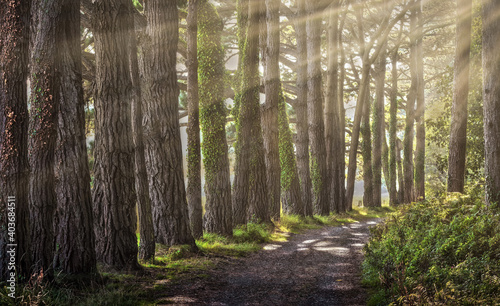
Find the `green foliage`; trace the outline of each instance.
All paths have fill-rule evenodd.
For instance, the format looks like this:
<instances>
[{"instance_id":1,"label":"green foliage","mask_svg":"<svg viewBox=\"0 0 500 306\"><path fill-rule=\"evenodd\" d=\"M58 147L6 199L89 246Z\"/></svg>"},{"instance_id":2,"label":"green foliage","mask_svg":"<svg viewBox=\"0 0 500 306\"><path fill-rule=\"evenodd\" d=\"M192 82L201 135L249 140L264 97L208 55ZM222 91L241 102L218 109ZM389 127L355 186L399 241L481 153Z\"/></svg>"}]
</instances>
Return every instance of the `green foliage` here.
<instances>
[{"instance_id":1,"label":"green foliage","mask_svg":"<svg viewBox=\"0 0 500 306\"><path fill-rule=\"evenodd\" d=\"M491 305L500 303L500 215L495 215L484 206L482 197L475 198L453 194L446 198L442 198L429 202L420 202L404 207L402 211L393 215L384 223L372 229L372 236L369 243L365 246L365 260L363 264L364 282L374 288L375 292L370 303L374 305L385 305L389 303L421 305L425 304L442 305Z\"/></svg>"}]
</instances>

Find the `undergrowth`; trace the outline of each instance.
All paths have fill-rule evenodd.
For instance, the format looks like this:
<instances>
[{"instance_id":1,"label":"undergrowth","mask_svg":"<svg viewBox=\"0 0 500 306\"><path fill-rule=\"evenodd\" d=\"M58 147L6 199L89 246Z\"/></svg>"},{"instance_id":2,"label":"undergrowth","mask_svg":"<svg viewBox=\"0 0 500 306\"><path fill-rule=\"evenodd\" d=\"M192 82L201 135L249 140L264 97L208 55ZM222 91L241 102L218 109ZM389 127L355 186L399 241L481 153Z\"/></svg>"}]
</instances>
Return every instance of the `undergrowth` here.
<instances>
[{"instance_id":1,"label":"undergrowth","mask_svg":"<svg viewBox=\"0 0 500 306\"><path fill-rule=\"evenodd\" d=\"M469 305L500 305L500 215L494 213L485 206L481 197L473 198L452 193L448 198L444 198L415 203L405 207L399 212L387 218L386 222L373 228L370 241L365 247L365 260L363 264L364 283L374 289L369 305Z\"/></svg>"}]
</instances>

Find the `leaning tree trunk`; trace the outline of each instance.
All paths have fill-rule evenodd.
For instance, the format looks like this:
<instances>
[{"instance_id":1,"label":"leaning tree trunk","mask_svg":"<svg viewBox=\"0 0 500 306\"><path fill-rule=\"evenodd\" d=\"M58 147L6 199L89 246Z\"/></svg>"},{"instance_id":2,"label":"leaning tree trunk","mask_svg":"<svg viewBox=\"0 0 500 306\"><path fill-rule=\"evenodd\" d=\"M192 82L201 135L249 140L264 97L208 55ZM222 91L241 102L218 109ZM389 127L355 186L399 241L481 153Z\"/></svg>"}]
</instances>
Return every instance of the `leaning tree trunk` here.
<instances>
[{"instance_id":1,"label":"leaning tree trunk","mask_svg":"<svg viewBox=\"0 0 500 306\"><path fill-rule=\"evenodd\" d=\"M329 214L329 185L327 173L325 137L322 86L321 61L321 27L322 21L318 14L318 6L316 2L310 1L306 1L307 20L306 24L307 38L307 52L308 56L307 65L307 101L308 129L310 144L310 164L313 195L313 206L315 214L325 215Z\"/></svg>"},{"instance_id":2,"label":"leaning tree trunk","mask_svg":"<svg viewBox=\"0 0 500 306\"><path fill-rule=\"evenodd\" d=\"M200 136L199 107L198 76L198 48L197 44L198 30L198 14L199 0L193 0L188 2L187 29L187 67L188 71L187 78L188 128L187 126L188 143L188 150L187 157L188 171L187 200L189 212L189 217L190 227L194 238L197 239L203 236L203 213L201 183L201 159Z\"/></svg>"},{"instance_id":3,"label":"leaning tree trunk","mask_svg":"<svg viewBox=\"0 0 500 306\"><path fill-rule=\"evenodd\" d=\"M26 79L28 75L30 1L18 0L0 2L0 65L0 150L1 154L0 165L0 188L1 192L0 201L0 279L8 280L10 256L6 254L13 248L8 244L17 244L13 254L16 258L15 269L17 276L29 277L31 270L30 231L28 197L29 163L28 165L28 124L27 91ZM14 232L9 232L9 213L14 214L16 222Z\"/></svg>"},{"instance_id":4,"label":"leaning tree trunk","mask_svg":"<svg viewBox=\"0 0 500 306\"><path fill-rule=\"evenodd\" d=\"M226 236L232 236L232 216L231 189L228 152L225 127L226 121L226 111L224 103L224 53L221 42L222 22L214 6L205 0L201 0L199 11L199 21L200 31L198 37L199 50L198 48L200 87L200 108L201 128L203 135L203 161L205 169L205 177L206 211L204 219L204 227L207 232L220 234Z\"/></svg>"},{"instance_id":5,"label":"leaning tree trunk","mask_svg":"<svg viewBox=\"0 0 500 306\"><path fill-rule=\"evenodd\" d=\"M297 163L298 173L301 185L302 199L306 216L313 216L312 199L311 193L312 187L309 164L309 146L308 125L307 102L307 48L306 21L305 0L297 0L297 14L295 27L297 44L297 79L296 83L297 89L297 97L295 106L297 125L296 123L297 134L296 139Z\"/></svg>"},{"instance_id":6,"label":"leaning tree trunk","mask_svg":"<svg viewBox=\"0 0 500 306\"><path fill-rule=\"evenodd\" d=\"M137 261L136 215L135 210L136 201L134 183L134 155L131 114L131 89L132 85L130 76L129 61L130 34L133 29L133 21L127 0L94 1L93 21L96 53L96 81L95 108L96 112L95 125L95 157L93 198L94 230L96 237L96 253L98 261L114 269L127 270L140 268Z\"/></svg>"},{"instance_id":7,"label":"leaning tree trunk","mask_svg":"<svg viewBox=\"0 0 500 306\"><path fill-rule=\"evenodd\" d=\"M401 155L397 150L397 121L398 103L397 99L398 89L398 73L397 68L398 48L396 47L391 57L391 68L392 86L390 96L390 107L389 114L390 112L389 135L389 180L388 185L390 201L390 205L392 206L399 203L398 193L396 185L398 176L397 175L397 155ZM402 185L399 185L400 190L402 190Z\"/></svg>"},{"instance_id":8,"label":"leaning tree trunk","mask_svg":"<svg viewBox=\"0 0 500 306\"><path fill-rule=\"evenodd\" d=\"M242 65L241 92L238 120L237 135L238 148L236 152L235 181L233 203L233 214L235 225L251 221L270 222L268 196L264 155L264 148L260 118L259 94L258 49L259 41L258 33L259 5L258 0L250 0L248 4L248 26L245 45L241 53L243 61Z\"/></svg>"},{"instance_id":9,"label":"leaning tree trunk","mask_svg":"<svg viewBox=\"0 0 500 306\"><path fill-rule=\"evenodd\" d=\"M381 198L382 178L382 162L383 144L385 141L385 85L386 63L386 52L384 47L380 54L376 64L374 75L376 86L375 100L373 122L373 202L374 207L381 207L382 202Z\"/></svg>"},{"instance_id":10,"label":"leaning tree trunk","mask_svg":"<svg viewBox=\"0 0 500 306\"><path fill-rule=\"evenodd\" d=\"M184 179L178 108L178 99L179 91L177 83L176 66L176 54L178 42L178 9L175 1L151 0L145 3L145 14L147 19L145 57L145 93L144 127L146 162L148 173L156 242L168 245L187 244L196 249L196 246L189 226L188 211Z\"/></svg>"},{"instance_id":11,"label":"leaning tree trunk","mask_svg":"<svg viewBox=\"0 0 500 306\"><path fill-rule=\"evenodd\" d=\"M471 36L471 29L472 17L471 13L472 7L472 0L457 0L457 17L456 44L454 68L454 90L451 117L450 136L448 166L448 184L447 188L448 192L464 192L466 152L467 128L467 110L469 86L469 69Z\"/></svg>"},{"instance_id":12,"label":"leaning tree trunk","mask_svg":"<svg viewBox=\"0 0 500 306\"><path fill-rule=\"evenodd\" d=\"M143 260L148 260L155 257L155 241L151 202L150 196L146 166L144 144L144 135L142 123L143 121L143 112L142 107L143 101L141 87L141 83L138 54L137 32L130 35L129 62L131 71L132 91L132 103L131 107L132 115L132 129L135 148L135 182L139 221L140 240L139 249L139 258ZM130 9L134 10L132 3L130 3Z\"/></svg>"},{"instance_id":13,"label":"leaning tree trunk","mask_svg":"<svg viewBox=\"0 0 500 306\"><path fill-rule=\"evenodd\" d=\"M424 92L425 88L424 79L423 46L423 19L421 9L421 0L417 0L416 3L417 18L416 39L416 63L417 75L416 110L415 118L416 122L416 138L415 161L415 200L425 200L425 97Z\"/></svg>"},{"instance_id":14,"label":"leaning tree trunk","mask_svg":"<svg viewBox=\"0 0 500 306\"><path fill-rule=\"evenodd\" d=\"M294 149L292 135L286 110L286 101L281 90L279 105L279 138L281 178L281 200L283 204L283 211L288 214L303 216L305 216L304 208L301 196L300 185L295 154Z\"/></svg>"},{"instance_id":15,"label":"leaning tree trunk","mask_svg":"<svg viewBox=\"0 0 500 306\"><path fill-rule=\"evenodd\" d=\"M485 147L485 166L486 188L486 200L487 204L493 207L498 211L500 210L500 124L500 85L498 81L500 78L500 54L498 51L498 43L500 40L500 21L497 16L500 12L500 4L498 1L482 0L482 10L483 30L482 34L483 76L484 125Z\"/></svg>"},{"instance_id":16,"label":"leaning tree trunk","mask_svg":"<svg viewBox=\"0 0 500 306\"><path fill-rule=\"evenodd\" d=\"M60 101L57 146L56 151L56 175L57 215L56 242L55 267L66 273L76 274L81 273L96 273L95 239L93 229L92 202L90 184L90 176L86 144L84 100L82 82L82 71L80 37L80 8L79 1L63 0L61 4L61 17L56 26L56 37L58 38L57 59L56 65L60 73L59 92Z\"/></svg>"},{"instance_id":17,"label":"leaning tree trunk","mask_svg":"<svg viewBox=\"0 0 500 306\"><path fill-rule=\"evenodd\" d=\"M49 1L34 1L32 8L32 14L33 18L31 43L30 80L31 87L30 106L29 147L29 158L31 173L30 177L29 194L32 247L34 265L33 269L36 273L43 271L44 275L51 276L53 272L52 265L55 247L54 222L57 203L55 188L55 153L57 138L59 103L60 95L59 72L56 65L59 37L56 37L56 31L61 15L61 1L57 0ZM46 10L53 14L46 14Z\"/></svg>"},{"instance_id":18,"label":"leaning tree trunk","mask_svg":"<svg viewBox=\"0 0 500 306\"><path fill-rule=\"evenodd\" d=\"M343 169L341 169L340 159L343 159L341 147L342 145L342 134L343 130L340 125L340 111L338 91L338 67L339 69L338 56L339 42L338 23L339 9L340 5L339 1L335 1L332 5L329 15L328 36L329 53L328 54L328 66L327 93L325 111L325 133L326 143L327 165L327 172L329 176L330 190L331 195L330 204L330 210L339 213L341 209L342 202L340 189L343 188L341 184L341 172L343 175Z\"/></svg>"},{"instance_id":19,"label":"leaning tree trunk","mask_svg":"<svg viewBox=\"0 0 500 306\"><path fill-rule=\"evenodd\" d=\"M279 18L279 12L280 0L265 0L266 7L267 41L264 49L266 70L265 71L265 101L262 113L262 120L267 173L267 183L269 192L270 210L270 215L272 219L279 221L281 208L280 201L280 178L281 172L280 168L279 143L279 126L278 122L279 104L281 86L280 81L279 59L280 45Z\"/></svg>"}]
</instances>

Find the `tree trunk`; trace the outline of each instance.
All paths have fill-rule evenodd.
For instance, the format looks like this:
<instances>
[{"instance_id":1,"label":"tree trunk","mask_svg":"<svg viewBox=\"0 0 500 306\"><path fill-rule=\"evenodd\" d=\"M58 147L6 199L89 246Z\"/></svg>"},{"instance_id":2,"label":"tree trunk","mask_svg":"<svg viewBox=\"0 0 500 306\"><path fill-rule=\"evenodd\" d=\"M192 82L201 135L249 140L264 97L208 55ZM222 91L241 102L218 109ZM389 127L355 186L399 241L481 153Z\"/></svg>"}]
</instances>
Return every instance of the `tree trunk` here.
<instances>
[{"instance_id":1,"label":"tree trunk","mask_svg":"<svg viewBox=\"0 0 500 306\"><path fill-rule=\"evenodd\" d=\"M341 182L343 170L341 166L340 160L344 158L340 149L342 146L342 137L343 129L341 129L340 122L341 115L340 110L338 90L339 86L338 81L338 53L339 45L338 20L340 4L339 1L335 1L332 5L329 15L328 36L328 43L329 47L328 58L328 67L327 90L325 118L325 130L327 161L327 173L329 177L329 187L331 195L330 204L330 210L339 213L341 210L342 202L340 189L342 188Z\"/></svg>"},{"instance_id":2,"label":"tree trunk","mask_svg":"<svg viewBox=\"0 0 500 306\"><path fill-rule=\"evenodd\" d=\"M295 23L295 27L297 44L297 79L296 83L297 89L297 101L295 107L297 122L296 127L297 131L296 142L297 167L301 186L302 200L304 207L304 212L306 216L313 216L312 199L311 193L312 187L309 164L309 146L308 125L307 102L307 57L306 14L305 6L306 0L297 0L297 15Z\"/></svg>"},{"instance_id":3,"label":"tree trunk","mask_svg":"<svg viewBox=\"0 0 500 306\"><path fill-rule=\"evenodd\" d=\"M236 159L235 184L233 202L233 215L235 224L249 221L270 222L269 207L264 154L264 148L260 118L259 93L259 74L258 70L259 58L258 52L259 40L258 35L246 35L246 42L241 54L243 61L242 65L241 96L239 111L237 133L238 149ZM259 0L249 0L248 25L247 34L258 33L259 7Z\"/></svg>"},{"instance_id":4,"label":"tree trunk","mask_svg":"<svg viewBox=\"0 0 500 306\"><path fill-rule=\"evenodd\" d=\"M363 206L366 207L374 207L373 175L372 162L372 150L371 127L370 123L371 105L371 99L370 94L367 94L366 99L363 104L364 108L362 121L361 126L361 131L362 140L361 147L363 159L363 183L364 181Z\"/></svg>"},{"instance_id":5,"label":"tree trunk","mask_svg":"<svg viewBox=\"0 0 500 306\"><path fill-rule=\"evenodd\" d=\"M201 159L199 109L198 74L198 48L197 44L198 30L198 9L199 5L198 0L193 0L188 2L187 28L187 92L188 114L188 125L187 129L188 141L188 152L187 156L188 170L187 200L188 204L190 227L194 238L197 239L203 236L203 214L202 201L201 178Z\"/></svg>"},{"instance_id":6,"label":"tree trunk","mask_svg":"<svg viewBox=\"0 0 500 306\"><path fill-rule=\"evenodd\" d=\"M498 81L500 78L500 54L498 51L498 41L500 41L500 21L497 16L500 12L500 4L498 1L482 0L482 15L483 25L482 38L483 70L483 85L484 119L485 151L486 201L488 205L494 207L498 212L500 209L500 104L500 85Z\"/></svg>"},{"instance_id":7,"label":"tree trunk","mask_svg":"<svg viewBox=\"0 0 500 306\"><path fill-rule=\"evenodd\" d=\"M404 203L411 203L414 199L414 171L413 156L414 134L415 110L415 102L417 93L418 77L416 64L417 52L417 39L416 35L417 19L416 0L412 0L412 7L410 13L410 64L411 84L407 98L406 113L406 120L405 133L403 145L404 157L403 163L404 163Z\"/></svg>"},{"instance_id":8,"label":"tree trunk","mask_svg":"<svg viewBox=\"0 0 500 306\"><path fill-rule=\"evenodd\" d=\"M375 66L374 76L376 85L375 101L373 121L373 198L373 205L376 207L381 207L382 202L381 198L382 178L382 158L383 144L385 141L385 85L386 63L386 54L385 47L383 47Z\"/></svg>"},{"instance_id":9,"label":"tree trunk","mask_svg":"<svg viewBox=\"0 0 500 306\"><path fill-rule=\"evenodd\" d=\"M61 4L61 19L56 23L57 51L57 62L54 63L60 73L60 89L60 102L57 145L56 152L56 170L57 217L56 242L55 267L66 273L76 274L81 273L96 273L95 239L93 229L92 202L90 184L90 176L87 153L85 131L85 117L82 81L82 73L80 35L80 8L79 1L63 0Z\"/></svg>"},{"instance_id":10,"label":"tree trunk","mask_svg":"<svg viewBox=\"0 0 500 306\"><path fill-rule=\"evenodd\" d=\"M13 248L8 244L16 244L15 251L16 264L15 269L17 276L29 277L31 270L30 232L28 195L29 169L28 156L28 127L27 90L26 79L28 75L30 1L17 0L7 2L3 0L0 4L0 74L0 149L1 154L0 165L0 187L1 193L0 204L0 277L3 281L8 279L10 257L6 254ZM13 214L15 218L15 231L8 232L10 225Z\"/></svg>"},{"instance_id":11,"label":"tree trunk","mask_svg":"<svg viewBox=\"0 0 500 306\"><path fill-rule=\"evenodd\" d=\"M451 113L450 136L448 166L448 184L447 188L448 192L464 192L466 152L467 122L467 110L469 86L469 65L471 38L471 31L472 17L471 13L472 7L472 0L457 0L457 16L456 45L454 69L454 91L452 108Z\"/></svg>"},{"instance_id":12,"label":"tree trunk","mask_svg":"<svg viewBox=\"0 0 500 306\"><path fill-rule=\"evenodd\" d=\"M322 21L318 14L318 3L311 1L306 1L307 20L306 24L307 40L307 101L308 129L310 145L310 163L313 199L313 206L315 214L325 215L329 214L329 185L327 173L324 120L323 107L322 82L321 65L321 27Z\"/></svg>"},{"instance_id":13,"label":"tree trunk","mask_svg":"<svg viewBox=\"0 0 500 306\"><path fill-rule=\"evenodd\" d=\"M423 49L423 19L421 9L421 0L417 0L416 3L417 21L416 36L416 65L417 73L416 116L415 115L416 123L416 138L415 161L415 200L425 200L425 100L424 89L425 91L424 76Z\"/></svg>"},{"instance_id":14,"label":"tree trunk","mask_svg":"<svg viewBox=\"0 0 500 306\"><path fill-rule=\"evenodd\" d=\"M134 170L131 166L134 162L134 152L131 127L131 82L129 66L129 39L133 26L128 1L124 0L94 1L93 24L96 52L96 85L95 108L96 112L95 125L95 157L93 198L94 230L96 237L96 253L98 261L111 268L121 270L139 269L137 258L136 216L135 209L136 201L134 183Z\"/></svg>"},{"instance_id":15,"label":"tree trunk","mask_svg":"<svg viewBox=\"0 0 500 306\"><path fill-rule=\"evenodd\" d=\"M390 205L392 206L399 203L396 185L398 176L397 175L397 158L400 154L397 150L397 122L398 102L397 98L398 90L398 73L397 68L398 48L395 48L394 52L391 56L391 62L392 68L391 72L392 80L392 85L390 97L390 105L389 144L389 180L388 185L390 201ZM400 190L402 190L402 185L399 185Z\"/></svg>"},{"instance_id":16,"label":"tree trunk","mask_svg":"<svg viewBox=\"0 0 500 306\"><path fill-rule=\"evenodd\" d=\"M198 37L199 51L198 49L200 85L200 107L201 127L203 134L203 160L205 168L205 177L206 209L204 226L207 232L228 236L232 236L232 219L231 190L228 151L225 128L226 120L226 113L223 94L224 88L224 53L221 42L222 26L222 21L213 5L204 0L201 1L199 9L199 16L200 32Z\"/></svg>"},{"instance_id":17,"label":"tree trunk","mask_svg":"<svg viewBox=\"0 0 500 306\"><path fill-rule=\"evenodd\" d=\"M151 200L149 192L148 178L147 174L144 148L143 115L142 107L143 101L141 87L141 82L138 59L138 47L136 33L131 34L130 38L129 59L129 63L131 71L132 91L132 100L131 104L132 118L132 130L135 149L135 183L137 198L139 221L140 238L139 253L139 258L143 260L148 260L155 257L155 239L152 213ZM133 10L132 4L130 2L130 9Z\"/></svg>"},{"instance_id":18,"label":"tree trunk","mask_svg":"<svg viewBox=\"0 0 500 306\"><path fill-rule=\"evenodd\" d=\"M281 86L280 81L279 59L280 47L279 16L279 10L280 0L266 0L267 42L265 46L265 63L266 67L265 76L265 101L262 113L262 121L265 151L266 153L265 157L267 172L267 183L269 191L270 211L270 217L276 221L279 221L281 208L280 201L280 178L281 172L280 167L279 144L279 126L278 122L279 104Z\"/></svg>"},{"instance_id":19,"label":"tree trunk","mask_svg":"<svg viewBox=\"0 0 500 306\"><path fill-rule=\"evenodd\" d=\"M339 42L340 56L340 61L339 66L340 68L338 84L338 103L339 115L340 119L339 124L340 141L339 146L340 150L339 157L339 202L338 207L339 205L340 212L346 212L347 209L345 181L346 181L345 174L346 164L345 159L346 151L345 130L346 126L345 119L344 96L345 62L345 54L342 42L342 35L338 35ZM343 21L339 27L339 33L343 28ZM345 17L342 19L345 20Z\"/></svg>"},{"instance_id":20,"label":"tree trunk","mask_svg":"<svg viewBox=\"0 0 500 306\"><path fill-rule=\"evenodd\" d=\"M396 157L397 169L398 183L399 189L397 193L398 204L400 204L404 203L404 193L405 195L404 186L404 178L403 167L403 163L401 155L401 150L403 150L403 142L398 138L396 138Z\"/></svg>"},{"instance_id":21,"label":"tree trunk","mask_svg":"<svg viewBox=\"0 0 500 306\"><path fill-rule=\"evenodd\" d=\"M281 91L280 95L279 108L279 138L281 178L281 200L283 204L283 209L284 213L302 216L305 216L305 213L300 190L300 182L298 174L296 159L294 151L293 141L288 118L286 111L286 105L284 96Z\"/></svg>"},{"instance_id":22,"label":"tree trunk","mask_svg":"<svg viewBox=\"0 0 500 306\"><path fill-rule=\"evenodd\" d=\"M38 272L43 271L46 276L53 276L52 266L55 247L54 220L57 203L55 188L55 152L57 139L58 117L60 95L59 72L56 68L56 53L58 49L56 37L57 24L61 17L61 2L56 0L50 1L34 1L32 8L32 14L33 18L31 43L30 80L31 87L30 106L29 147L29 159L31 172L29 188L29 194L32 246L34 266L33 271ZM50 11L54 14L48 15L45 11Z\"/></svg>"},{"instance_id":23,"label":"tree trunk","mask_svg":"<svg viewBox=\"0 0 500 306\"><path fill-rule=\"evenodd\" d=\"M144 112L144 127L146 162L149 180L149 188L152 205L156 242L169 245L187 244L196 249L195 243L190 229L182 160L182 153L178 109L178 99L179 91L177 83L176 66L176 54L178 42L178 9L175 1L150 0L145 5L145 14L147 19L145 61L146 108Z\"/></svg>"}]
</instances>

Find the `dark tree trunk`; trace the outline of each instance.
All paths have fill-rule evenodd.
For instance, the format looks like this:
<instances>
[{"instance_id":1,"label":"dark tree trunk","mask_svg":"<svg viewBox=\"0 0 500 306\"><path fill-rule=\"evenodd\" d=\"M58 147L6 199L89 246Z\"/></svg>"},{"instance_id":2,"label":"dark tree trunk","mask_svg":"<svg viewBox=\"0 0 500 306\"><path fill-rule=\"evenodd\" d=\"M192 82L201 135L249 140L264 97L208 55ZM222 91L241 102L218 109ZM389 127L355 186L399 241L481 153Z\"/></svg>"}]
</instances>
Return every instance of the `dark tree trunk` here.
<instances>
[{"instance_id":1,"label":"dark tree trunk","mask_svg":"<svg viewBox=\"0 0 500 306\"><path fill-rule=\"evenodd\" d=\"M203 214L201 184L201 163L200 140L199 103L198 80L198 48L197 44L198 28L198 14L199 0L188 1L187 30L187 67L188 71L187 78L188 128L187 126L188 144L188 152L187 156L188 170L187 200L188 204L190 227L194 238L197 239L203 236Z\"/></svg>"},{"instance_id":2,"label":"dark tree trunk","mask_svg":"<svg viewBox=\"0 0 500 306\"><path fill-rule=\"evenodd\" d=\"M28 75L29 47L29 39L30 1L18 0L16 1L0 1L0 143L0 150L1 154L0 165L0 191L0 278L6 281L8 277L10 256L6 256L13 247L8 244L15 244L16 272L18 276L29 277L31 270L30 231L28 197L29 168L28 159L28 126L27 91L26 79ZM15 231L10 233L8 229L12 219L14 212L15 222Z\"/></svg>"},{"instance_id":3,"label":"dark tree trunk","mask_svg":"<svg viewBox=\"0 0 500 306\"><path fill-rule=\"evenodd\" d=\"M85 136L85 117L82 81L82 73L80 35L80 8L79 1L63 0L61 4L61 19L56 23L57 51L57 59L55 63L60 74L60 94L60 102L56 156L56 170L57 217L56 242L55 267L66 273L76 274L81 273L96 273L95 239L93 228L92 203L90 184L90 177Z\"/></svg>"},{"instance_id":4,"label":"dark tree trunk","mask_svg":"<svg viewBox=\"0 0 500 306\"><path fill-rule=\"evenodd\" d=\"M418 77L416 64L417 52L417 40L416 35L417 19L416 0L412 0L412 6L410 14L410 64L411 84L407 98L406 113L406 122L404 139L403 144L404 157L403 161L404 167L404 203L411 203L414 199L414 173L413 154L414 136L415 108L416 94L417 96Z\"/></svg>"},{"instance_id":5,"label":"dark tree trunk","mask_svg":"<svg viewBox=\"0 0 500 306\"><path fill-rule=\"evenodd\" d=\"M305 210L304 212L306 216L313 216L312 199L311 193L312 187L309 164L309 146L308 125L307 102L307 47L306 24L306 19L305 0L297 0L297 14L295 26L297 45L297 101L295 107L297 122L296 126L297 132L296 143L298 175L300 179L303 205Z\"/></svg>"},{"instance_id":6,"label":"dark tree trunk","mask_svg":"<svg viewBox=\"0 0 500 306\"><path fill-rule=\"evenodd\" d=\"M194 248L196 247L189 225L187 200L184 179L178 108L178 99L179 91L177 83L176 66L176 55L178 40L178 9L175 1L150 0L145 5L145 13L147 20L145 58L145 96L144 127L146 162L149 180L149 187L152 205L156 242L169 245L187 244Z\"/></svg>"},{"instance_id":7,"label":"dark tree trunk","mask_svg":"<svg viewBox=\"0 0 500 306\"><path fill-rule=\"evenodd\" d=\"M342 42L342 37L339 33L338 38L339 40L340 57L340 61L339 66L340 68L338 84L338 106L340 119L339 124L340 141L339 146L340 150L339 155L339 202L338 207L339 205L340 212L346 212L347 208L346 195L346 181L345 174L346 166L345 159L346 151L345 130L346 126L345 119L344 96L345 62L345 54ZM339 28L339 32L343 29L344 17L342 22Z\"/></svg>"},{"instance_id":8,"label":"dark tree trunk","mask_svg":"<svg viewBox=\"0 0 500 306\"><path fill-rule=\"evenodd\" d=\"M138 47L136 33L132 33L130 37L129 59L130 63L132 87L132 101L131 105L132 115L132 129L135 148L135 183L137 198L139 221L140 238L139 253L139 258L143 260L148 260L155 257L155 241L151 202L149 191L147 171L146 166L144 145L143 118L142 103L143 105L138 57ZM136 9L130 4L132 10Z\"/></svg>"},{"instance_id":9,"label":"dark tree trunk","mask_svg":"<svg viewBox=\"0 0 500 306\"><path fill-rule=\"evenodd\" d=\"M454 69L454 91L451 115L450 137L448 165L448 184L447 188L448 192L464 192L466 152L467 122L467 110L469 86L469 68L470 54L472 17L471 13L472 7L472 0L457 0L457 16L456 45Z\"/></svg>"},{"instance_id":10,"label":"dark tree trunk","mask_svg":"<svg viewBox=\"0 0 500 306\"><path fill-rule=\"evenodd\" d=\"M315 214L325 215L329 214L329 185L327 173L324 120L323 107L322 82L321 65L321 28L322 20L318 15L319 11L318 7L318 3L311 1L306 1L307 20L306 24L307 40L307 101L308 129L310 145L310 163L313 199L313 206Z\"/></svg>"},{"instance_id":11,"label":"dark tree trunk","mask_svg":"<svg viewBox=\"0 0 500 306\"><path fill-rule=\"evenodd\" d=\"M205 175L206 211L204 219L204 227L207 232L228 236L232 236L232 217L231 190L228 151L225 128L226 118L226 111L224 103L224 53L221 42L222 26L222 21L213 5L204 0L201 1L199 9L199 16L200 32L198 37L199 51L198 49L200 85L200 107L201 127L203 134L203 161L205 169Z\"/></svg>"},{"instance_id":12,"label":"dark tree trunk","mask_svg":"<svg viewBox=\"0 0 500 306\"><path fill-rule=\"evenodd\" d=\"M500 40L500 19L498 18L500 11L500 4L498 1L482 0L482 19L483 25L482 38L483 70L483 85L484 119L485 151L486 203L493 207L498 211L500 210L500 111L500 85L498 81L500 78L500 54L498 51L498 43Z\"/></svg>"},{"instance_id":13,"label":"dark tree trunk","mask_svg":"<svg viewBox=\"0 0 500 306\"><path fill-rule=\"evenodd\" d=\"M328 67L327 90L325 118L325 131L326 143L327 165L327 173L329 177L330 201L330 210L339 213L342 205L341 192L341 181L344 170L341 167L340 159L343 159L341 147L343 146L341 133L345 132L341 128L340 120L341 116L338 91L339 86L338 81L338 53L339 45L338 20L340 4L339 1L335 1L332 5L329 15L328 36L328 43L329 47L328 58Z\"/></svg>"},{"instance_id":14,"label":"dark tree trunk","mask_svg":"<svg viewBox=\"0 0 500 306\"><path fill-rule=\"evenodd\" d=\"M305 216L304 207L302 201L300 190L300 183L294 150L292 135L290 129L288 117L286 111L286 105L283 93L280 94L279 109L279 139L281 175L281 200L283 204L283 211L288 214Z\"/></svg>"},{"instance_id":15,"label":"dark tree trunk","mask_svg":"<svg viewBox=\"0 0 500 306\"><path fill-rule=\"evenodd\" d=\"M259 93L259 74L258 69L259 57L258 53L259 35L246 35L246 42L241 53L242 59L241 99L239 109L237 135L238 149L236 153L235 182L233 202L233 214L235 225L245 223L251 220L263 222L270 222L269 206L264 155L264 148L260 118ZM247 34L258 33L259 7L259 0L249 0L248 25Z\"/></svg>"},{"instance_id":16,"label":"dark tree trunk","mask_svg":"<svg viewBox=\"0 0 500 306\"><path fill-rule=\"evenodd\" d=\"M30 73L31 94L30 99L29 153L29 158L31 173L30 177L29 194L32 247L34 265L33 270L38 273L43 269L44 275L51 277L53 273L52 266L55 247L54 220L57 203L55 188L55 176L54 172L58 122L58 117L60 94L59 72L56 66L56 54L58 50L56 35L56 30L61 17L61 1L53 0L49 1L33 1L32 11L33 21L32 25ZM45 13L51 11L51 15Z\"/></svg>"},{"instance_id":17,"label":"dark tree trunk","mask_svg":"<svg viewBox=\"0 0 500 306\"><path fill-rule=\"evenodd\" d=\"M425 200L425 100L424 89L425 91L424 76L423 49L423 19L421 9L421 0L417 0L416 3L417 21L416 36L416 65L417 81L416 104L416 112L415 116L416 124L416 138L415 161L415 200Z\"/></svg>"},{"instance_id":18,"label":"dark tree trunk","mask_svg":"<svg viewBox=\"0 0 500 306\"><path fill-rule=\"evenodd\" d=\"M386 53L385 48L383 48L376 63L374 75L376 86L375 100L373 122L373 205L376 207L381 207L382 202L381 198L382 178L382 162L383 145L385 142L385 79L386 69Z\"/></svg>"},{"instance_id":19,"label":"dark tree trunk","mask_svg":"<svg viewBox=\"0 0 500 306\"><path fill-rule=\"evenodd\" d=\"M267 183L269 192L270 210L270 217L276 221L280 220L280 212L281 208L280 201L280 178L281 172L280 168L279 145L279 135L278 112L281 86L280 81L279 59L280 45L279 18L279 10L280 0L265 0L266 8L267 40L265 47L265 63L266 67L265 80L265 102L262 113L262 120L267 173Z\"/></svg>"},{"instance_id":20,"label":"dark tree trunk","mask_svg":"<svg viewBox=\"0 0 500 306\"><path fill-rule=\"evenodd\" d=\"M398 204L404 203L404 181L403 164L401 154L402 149L403 151L403 142L398 138L396 138L396 153L397 173L399 189L397 193Z\"/></svg>"},{"instance_id":21,"label":"dark tree trunk","mask_svg":"<svg viewBox=\"0 0 500 306\"><path fill-rule=\"evenodd\" d=\"M397 121L398 103L397 99L398 89L398 73L397 69L398 49L396 47L391 57L391 62L392 68L391 73L392 81L392 85L390 97L390 104L389 143L389 180L388 185L390 201L391 206L399 203L396 185L398 176L397 175L397 156L401 154L397 150ZM402 190L402 185L399 185L400 190Z\"/></svg>"},{"instance_id":22,"label":"dark tree trunk","mask_svg":"<svg viewBox=\"0 0 500 306\"><path fill-rule=\"evenodd\" d=\"M383 174L386 184L387 189L389 189L390 176L389 175L389 148L387 143L387 139L385 133L385 129L382 138L382 143L383 147L382 154L382 166Z\"/></svg>"},{"instance_id":23,"label":"dark tree trunk","mask_svg":"<svg viewBox=\"0 0 500 306\"><path fill-rule=\"evenodd\" d=\"M94 230L96 237L96 253L98 261L111 268L121 270L127 270L140 268L137 261L136 215L135 210L136 201L134 183L134 151L132 138L131 103L131 90L132 85L130 76L129 61L130 34L133 29L133 24L128 1L124 0L94 1L93 21L96 53L96 85L95 108L96 112L95 127L96 132L95 141L95 155L93 200Z\"/></svg>"},{"instance_id":24,"label":"dark tree trunk","mask_svg":"<svg viewBox=\"0 0 500 306\"><path fill-rule=\"evenodd\" d=\"M364 181L363 206L366 207L374 207L373 187L372 151L371 126L370 124L371 104L371 98L368 93L366 99L363 104L364 109L360 133L361 131L362 140L361 147L363 159L363 183Z\"/></svg>"}]
</instances>

